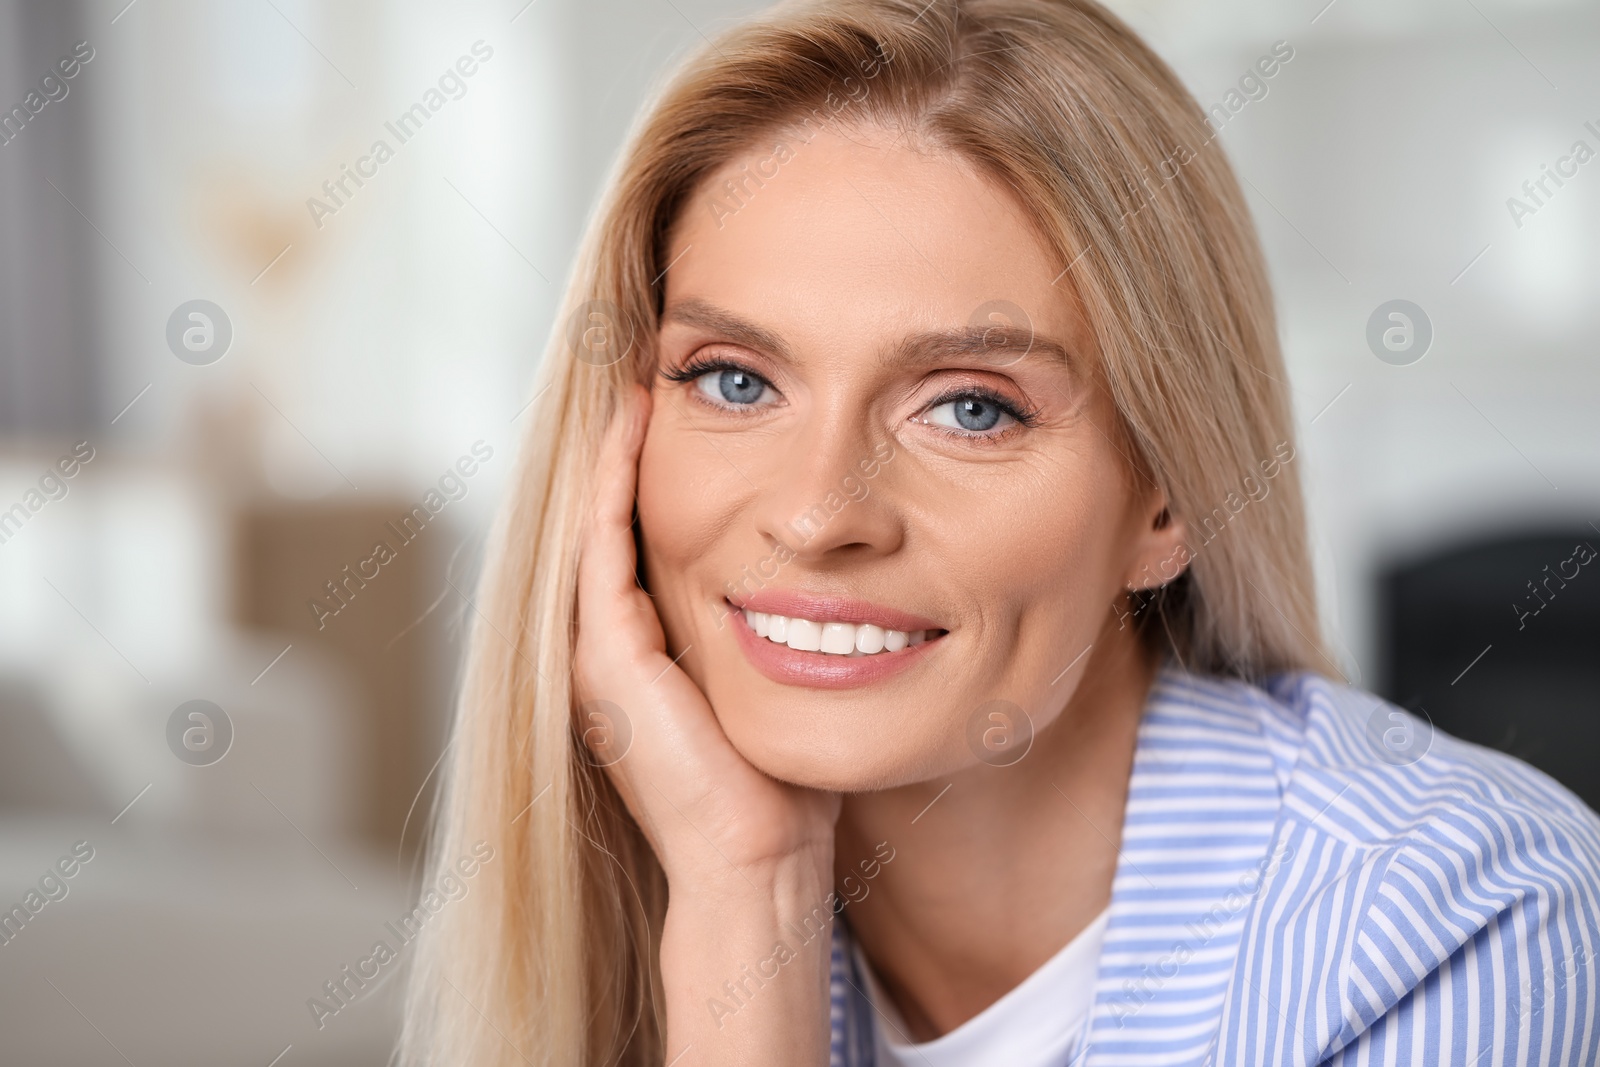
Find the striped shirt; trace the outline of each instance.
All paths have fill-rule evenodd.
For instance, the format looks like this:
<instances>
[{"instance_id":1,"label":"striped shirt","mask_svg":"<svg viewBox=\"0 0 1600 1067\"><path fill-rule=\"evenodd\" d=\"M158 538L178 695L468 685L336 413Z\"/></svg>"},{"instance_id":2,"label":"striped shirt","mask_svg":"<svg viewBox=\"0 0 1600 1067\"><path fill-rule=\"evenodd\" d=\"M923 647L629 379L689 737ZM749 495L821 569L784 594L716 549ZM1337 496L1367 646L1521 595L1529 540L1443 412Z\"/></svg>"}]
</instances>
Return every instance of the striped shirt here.
<instances>
[{"instance_id":1,"label":"striped shirt","mask_svg":"<svg viewBox=\"0 0 1600 1067\"><path fill-rule=\"evenodd\" d=\"M1093 1011L1071 1067L1459 1065L1465 1067L1600 1065L1600 818L1548 776L1508 756L1457 740L1372 695L1305 672L1276 676L1259 685L1196 675L1169 664L1155 680L1139 729ZM845 922L835 922L832 983L832 1067L872 1067L874 1022Z\"/></svg>"}]
</instances>

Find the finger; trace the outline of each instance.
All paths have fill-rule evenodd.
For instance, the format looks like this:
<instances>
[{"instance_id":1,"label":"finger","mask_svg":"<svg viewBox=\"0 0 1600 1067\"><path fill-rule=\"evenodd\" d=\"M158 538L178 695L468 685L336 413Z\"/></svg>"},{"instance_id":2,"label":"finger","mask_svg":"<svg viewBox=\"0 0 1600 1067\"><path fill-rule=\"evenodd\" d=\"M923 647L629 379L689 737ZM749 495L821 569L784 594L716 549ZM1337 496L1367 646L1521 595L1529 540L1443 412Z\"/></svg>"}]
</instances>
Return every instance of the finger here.
<instances>
[{"instance_id":1,"label":"finger","mask_svg":"<svg viewBox=\"0 0 1600 1067\"><path fill-rule=\"evenodd\" d=\"M634 580L636 552L631 528L637 484L637 461L644 434L641 389L633 385L623 391L604 434L596 464L595 484L578 556L578 627L574 661L574 680L580 704L574 716L580 743L590 750L588 758L598 759L635 820L652 838L654 822L630 780L628 769L615 765L623 753L612 753L610 744L593 745L597 722L600 737L611 738L614 724L604 721L620 708L630 737L638 703L634 692L641 650L647 658L653 637L630 600L641 593Z\"/></svg>"},{"instance_id":2,"label":"finger","mask_svg":"<svg viewBox=\"0 0 1600 1067\"><path fill-rule=\"evenodd\" d=\"M638 479L638 462L647 428L651 396L642 386L633 386L623 395L601 445L589 525L580 550L578 652L580 698L614 702L630 723L631 741L623 754L594 750L631 812L651 836L657 802L649 783L658 780L683 803L686 783L725 780L738 773L740 762L695 683L670 659L656 606L635 580L636 555L632 524Z\"/></svg>"},{"instance_id":3,"label":"finger","mask_svg":"<svg viewBox=\"0 0 1600 1067\"><path fill-rule=\"evenodd\" d=\"M592 620L602 618L635 595L642 595L635 580L636 554L632 530L632 518L637 485L637 466L647 421L648 393L636 384L625 392L605 434L598 463L596 490L587 530L579 554L579 611Z\"/></svg>"}]
</instances>

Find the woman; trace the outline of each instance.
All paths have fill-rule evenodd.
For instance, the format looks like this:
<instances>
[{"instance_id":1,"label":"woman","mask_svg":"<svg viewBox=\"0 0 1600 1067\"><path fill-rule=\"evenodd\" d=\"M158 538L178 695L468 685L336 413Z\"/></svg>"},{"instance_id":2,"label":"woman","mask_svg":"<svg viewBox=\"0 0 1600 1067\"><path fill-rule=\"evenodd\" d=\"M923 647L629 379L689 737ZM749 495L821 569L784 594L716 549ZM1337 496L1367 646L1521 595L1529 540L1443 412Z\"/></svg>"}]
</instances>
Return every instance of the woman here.
<instances>
[{"instance_id":1,"label":"woman","mask_svg":"<svg viewBox=\"0 0 1600 1067\"><path fill-rule=\"evenodd\" d=\"M672 81L635 134L582 249L563 323L546 355L522 465L486 573L432 855L440 870L481 840L495 848L466 901L443 910L424 936L403 1041L409 1063L468 1064L932 1064L1593 1063L1600 1047L1595 953L1600 925L1600 829L1592 813L1547 778L1510 759L1437 735L1401 711L1342 684L1320 644L1284 375L1261 258L1237 184L1193 101L1161 61L1092 0L832 0L726 33Z\"/></svg>"}]
</instances>

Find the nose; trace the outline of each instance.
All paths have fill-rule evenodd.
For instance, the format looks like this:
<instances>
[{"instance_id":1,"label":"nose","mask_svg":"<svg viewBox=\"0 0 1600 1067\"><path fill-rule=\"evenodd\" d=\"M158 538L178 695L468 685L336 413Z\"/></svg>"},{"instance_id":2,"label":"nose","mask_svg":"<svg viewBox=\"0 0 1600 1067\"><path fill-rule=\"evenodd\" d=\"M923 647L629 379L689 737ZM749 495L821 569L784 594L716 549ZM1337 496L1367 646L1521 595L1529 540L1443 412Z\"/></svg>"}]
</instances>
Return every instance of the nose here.
<instances>
[{"instance_id":1,"label":"nose","mask_svg":"<svg viewBox=\"0 0 1600 1067\"><path fill-rule=\"evenodd\" d=\"M894 506L890 477L897 449L890 435L855 416L808 419L783 439L774 442L777 455L789 458L774 469L752 503L752 517L762 538L783 543L801 564L822 568L847 561L879 557L895 551L905 538L900 510Z\"/></svg>"}]
</instances>

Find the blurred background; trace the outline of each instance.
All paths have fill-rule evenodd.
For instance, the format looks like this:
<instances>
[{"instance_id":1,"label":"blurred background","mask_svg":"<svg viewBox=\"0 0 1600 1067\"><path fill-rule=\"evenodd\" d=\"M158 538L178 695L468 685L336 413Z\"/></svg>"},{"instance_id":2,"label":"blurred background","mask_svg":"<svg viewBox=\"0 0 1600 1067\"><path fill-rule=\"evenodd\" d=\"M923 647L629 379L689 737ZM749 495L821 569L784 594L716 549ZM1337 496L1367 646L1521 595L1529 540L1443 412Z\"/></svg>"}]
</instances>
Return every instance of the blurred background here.
<instances>
[{"instance_id":1,"label":"blurred background","mask_svg":"<svg viewBox=\"0 0 1600 1067\"><path fill-rule=\"evenodd\" d=\"M415 864L485 529L511 466L523 406L579 232L638 106L674 60L761 4L698 0L469 0L451 5L320 0L0 0L0 907L27 913L0 930L0 1060L22 1064L383 1064L397 1028L395 966L357 984L379 939L405 952L398 922L422 891ZM1425 713L1440 727L1527 758L1600 804L1600 386L1600 5L1569 0L1121 0L1112 4L1175 66L1215 121L1254 211L1275 278L1310 499L1325 617L1347 678Z\"/></svg>"}]
</instances>

